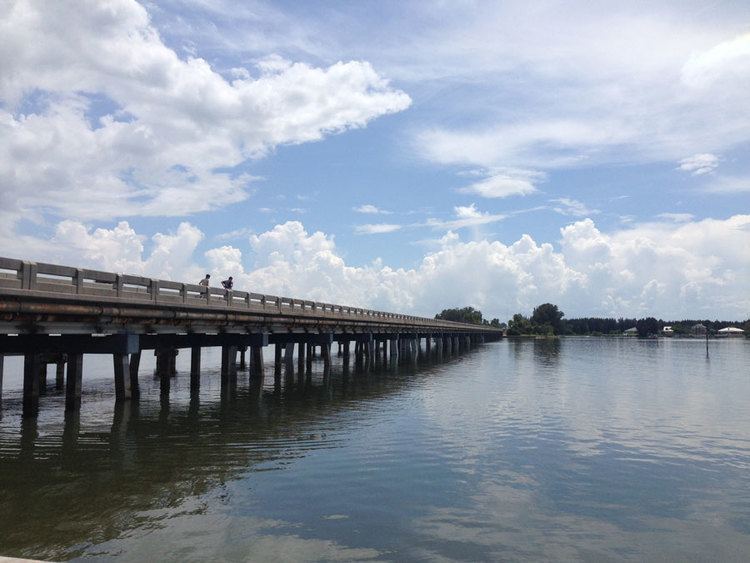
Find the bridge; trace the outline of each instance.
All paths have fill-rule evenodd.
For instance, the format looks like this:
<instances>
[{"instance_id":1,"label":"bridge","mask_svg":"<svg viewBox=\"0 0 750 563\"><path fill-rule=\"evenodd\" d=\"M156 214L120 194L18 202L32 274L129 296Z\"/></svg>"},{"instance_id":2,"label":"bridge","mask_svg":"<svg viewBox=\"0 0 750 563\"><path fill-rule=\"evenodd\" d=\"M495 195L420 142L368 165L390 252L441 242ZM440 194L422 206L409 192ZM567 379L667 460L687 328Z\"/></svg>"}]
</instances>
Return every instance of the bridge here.
<instances>
[{"instance_id":1,"label":"bridge","mask_svg":"<svg viewBox=\"0 0 750 563\"><path fill-rule=\"evenodd\" d=\"M344 370L349 370L353 359L354 369L368 371L378 366L395 366L403 362L415 364L421 356L442 360L463 352L488 340L500 339L502 332L496 328L250 292L208 288L194 284L0 257L0 403L1 407L4 355L23 355L23 415L30 418L38 414L40 394L46 389L47 364L56 364L56 387L65 389L66 409L76 411L81 405L82 364L83 354L109 354L113 359L115 401L137 399L139 394L139 368L142 351L154 350L161 394L168 397L178 349L190 349L190 390L200 389L202 347L221 347L221 392L231 396L236 390L238 370L248 369L251 384L262 387L264 374L263 348L274 344L274 380L278 385L282 372L293 375L295 346L298 373L310 373L315 356L322 357L325 375L331 371L331 344L336 341Z\"/></svg>"}]
</instances>

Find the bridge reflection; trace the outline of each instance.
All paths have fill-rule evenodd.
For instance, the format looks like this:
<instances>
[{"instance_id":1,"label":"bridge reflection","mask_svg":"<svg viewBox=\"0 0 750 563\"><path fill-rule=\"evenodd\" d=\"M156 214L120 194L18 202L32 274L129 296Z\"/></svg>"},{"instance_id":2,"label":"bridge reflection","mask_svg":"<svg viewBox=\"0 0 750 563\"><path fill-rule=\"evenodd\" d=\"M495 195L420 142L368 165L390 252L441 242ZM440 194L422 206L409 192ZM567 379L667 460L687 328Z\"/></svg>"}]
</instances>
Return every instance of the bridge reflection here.
<instances>
[{"instance_id":1,"label":"bridge reflection","mask_svg":"<svg viewBox=\"0 0 750 563\"><path fill-rule=\"evenodd\" d=\"M422 377L437 375L432 363L416 367L403 367L395 370L353 374L343 372L338 364L329 374L284 378L281 386L241 386L231 395L219 392L220 385L206 386L200 394L177 390L171 397L158 394L159 380L152 382L154 389L145 389L140 401L120 402L114 404L104 396L92 407L95 416L82 419L79 411L64 411L62 419L17 416L21 430L6 427L0 434L0 535L5 554L60 559L80 555L87 546L114 539L127 530L158 525L159 516L149 515L149 511L179 508L186 500L207 494L224 483L263 470L282 470L287 463L318 449L340 447L344 431L357 424L356 413L367 410L371 403L406 390ZM216 371L209 377L219 379Z\"/></svg>"}]
</instances>

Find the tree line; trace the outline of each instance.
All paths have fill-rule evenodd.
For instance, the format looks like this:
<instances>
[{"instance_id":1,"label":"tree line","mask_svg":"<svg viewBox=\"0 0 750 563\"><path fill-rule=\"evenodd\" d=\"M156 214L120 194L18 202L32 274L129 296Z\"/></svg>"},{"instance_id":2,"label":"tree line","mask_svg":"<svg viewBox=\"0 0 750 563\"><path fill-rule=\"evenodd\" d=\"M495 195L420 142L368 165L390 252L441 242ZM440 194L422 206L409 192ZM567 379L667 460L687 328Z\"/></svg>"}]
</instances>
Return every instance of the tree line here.
<instances>
[{"instance_id":1,"label":"tree line","mask_svg":"<svg viewBox=\"0 0 750 563\"><path fill-rule=\"evenodd\" d=\"M506 324L495 318L491 320L484 319L481 311L470 306L461 308L445 309L434 317L438 319L492 326L505 329L508 336L532 335L622 335L627 329L635 328L639 336L644 337L660 334L664 326L671 326L675 336L692 334L694 325L702 324L709 333L714 333L723 328L734 326L744 329L746 335L750 335L750 319L743 322L739 322L703 319L685 319L677 321L667 321L653 317L637 318L616 318L584 317L567 319L556 304L544 303L535 308L529 317L517 312Z\"/></svg>"}]
</instances>

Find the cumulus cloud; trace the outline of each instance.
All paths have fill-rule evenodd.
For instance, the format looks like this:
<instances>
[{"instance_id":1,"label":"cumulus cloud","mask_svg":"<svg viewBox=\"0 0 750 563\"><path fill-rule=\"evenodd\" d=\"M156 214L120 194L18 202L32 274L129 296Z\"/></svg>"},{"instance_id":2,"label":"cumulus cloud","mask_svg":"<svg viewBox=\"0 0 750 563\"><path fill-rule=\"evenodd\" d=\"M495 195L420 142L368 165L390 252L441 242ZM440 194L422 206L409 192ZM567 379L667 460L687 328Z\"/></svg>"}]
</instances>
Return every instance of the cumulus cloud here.
<instances>
[{"instance_id":1,"label":"cumulus cloud","mask_svg":"<svg viewBox=\"0 0 750 563\"><path fill-rule=\"evenodd\" d=\"M719 159L716 155L706 153L696 154L690 157L681 160L679 164L679 169L690 173L695 176L698 176L708 174L714 171L718 167Z\"/></svg>"},{"instance_id":2,"label":"cumulus cloud","mask_svg":"<svg viewBox=\"0 0 750 563\"><path fill-rule=\"evenodd\" d=\"M168 277L175 279L198 280L207 268L216 276L233 276L239 289L427 315L447 307L471 304L483 310L487 315L508 318L517 311L529 312L535 305L546 301L555 302L569 315L654 315L666 318L746 318L750 308L747 281L750 277L750 215L738 215L725 219L640 224L605 234L588 218L563 227L559 246L538 242L526 234L511 244L488 240L463 242L455 232L448 232L413 268L392 268L379 261L363 266L352 266L339 254L333 237L321 232L309 233L299 221L290 221L249 238L247 248L225 245L208 250L202 258L194 255L203 233L185 222L174 232L153 236L150 251L145 249L146 240L124 222L111 229L88 229L77 221L61 222L54 239L23 253L35 259L55 257L64 262ZM471 208L460 213L475 215Z\"/></svg>"},{"instance_id":3,"label":"cumulus cloud","mask_svg":"<svg viewBox=\"0 0 750 563\"><path fill-rule=\"evenodd\" d=\"M0 30L0 160L0 186L7 218L40 210L68 218L90 219L134 215L180 215L222 207L245 198L249 176L233 173L232 168L279 145L316 141L329 134L367 125L371 119L409 107L409 96L393 88L366 61L339 62L323 69L275 58L262 60L252 73L234 71L230 82L199 57L181 58L163 42L144 8L133 0L117 0L105 3L89 0L81 2L12 2L1 8Z\"/></svg>"}]
</instances>

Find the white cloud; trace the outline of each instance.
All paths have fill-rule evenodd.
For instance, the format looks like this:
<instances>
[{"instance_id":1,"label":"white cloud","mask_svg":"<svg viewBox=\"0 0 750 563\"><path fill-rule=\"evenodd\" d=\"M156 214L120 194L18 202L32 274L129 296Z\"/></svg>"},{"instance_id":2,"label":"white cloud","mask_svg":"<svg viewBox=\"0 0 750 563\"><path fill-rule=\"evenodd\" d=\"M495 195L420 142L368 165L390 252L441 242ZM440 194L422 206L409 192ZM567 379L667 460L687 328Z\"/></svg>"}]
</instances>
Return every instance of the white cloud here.
<instances>
[{"instance_id":1,"label":"white cloud","mask_svg":"<svg viewBox=\"0 0 750 563\"><path fill-rule=\"evenodd\" d=\"M389 211L381 209L374 205L370 204L364 204L354 208L353 209L355 212L365 214L392 214Z\"/></svg>"},{"instance_id":2,"label":"white cloud","mask_svg":"<svg viewBox=\"0 0 750 563\"><path fill-rule=\"evenodd\" d=\"M479 211L474 203L467 206L460 206L454 207L455 219L449 220L442 220L434 218L430 218L424 223L418 224L413 226L423 227L426 226L434 229L449 230L456 230L469 227L473 227L492 223L504 220L509 215L503 214L495 214Z\"/></svg>"},{"instance_id":3,"label":"white cloud","mask_svg":"<svg viewBox=\"0 0 750 563\"><path fill-rule=\"evenodd\" d=\"M275 58L260 62L255 74L236 72L229 82L201 58L182 59L162 41L144 8L133 0L120 0L104 3L91 0L80 2L12 2L4 7L0 23L0 151L0 189L8 218L44 211L68 218L105 218L132 215L179 215L221 207L245 198L249 177L225 171L278 145L319 140L325 135L363 126L378 116L403 110L411 103L407 94L392 88L366 61L339 62L323 69Z\"/></svg>"},{"instance_id":4,"label":"white cloud","mask_svg":"<svg viewBox=\"0 0 750 563\"><path fill-rule=\"evenodd\" d=\"M355 228L355 233L360 235L375 234L381 234L394 232L400 230L403 226L396 224L378 223L380 224L369 224L357 225Z\"/></svg>"},{"instance_id":5,"label":"white cloud","mask_svg":"<svg viewBox=\"0 0 750 563\"><path fill-rule=\"evenodd\" d=\"M215 276L235 276L236 288L430 316L448 306L475 305L489 315L505 319L519 311L528 312L537 304L548 301L557 303L568 315L640 316L649 314L665 318L746 318L750 310L747 282L750 277L750 215L737 215L724 220L708 219L697 221L641 224L608 233L601 232L590 218L563 227L559 249L525 235L512 244L486 240L463 243L455 233L448 233L416 266L397 270L379 262L360 267L348 265L338 252L333 238L321 232L308 233L300 222L291 221L249 238L247 251L229 245L211 249L204 254L208 264L196 265L194 254L203 233L185 222L173 233L152 236L153 249L146 254L144 240L124 221L112 229L91 230L71 220L61 223L53 240L25 246L19 250L27 257L188 280L200 279L207 268ZM475 211L461 211L473 216Z\"/></svg>"},{"instance_id":6,"label":"white cloud","mask_svg":"<svg viewBox=\"0 0 750 563\"><path fill-rule=\"evenodd\" d=\"M726 194L750 192L750 176L719 176L712 181L709 185L705 187L705 191L712 193Z\"/></svg>"},{"instance_id":7,"label":"white cloud","mask_svg":"<svg viewBox=\"0 0 750 563\"><path fill-rule=\"evenodd\" d=\"M719 158L713 154L705 153L701 153L685 158L680 161L679 169L690 173L696 176L708 174L714 171L718 166L719 162Z\"/></svg>"},{"instance_id":8,"label":"white cloud","mask_svg":"<svg viewBox=\"0 0 750 563\"><path fill-rule=\"evenodd\" d=\"M725 5L708 19L700 16L700 9L688 9L682 5L620 6L614 11L609 3L571 5L554 2L537 11L520 2L473 4L471 10L457 11L447 6L430 8L430 15L420 14L432 25L412 40L413 48L400 55L395 40L389 53L403 74L388 68L390 74L421 82L429 79L444 92L450 83L457 92L442 107L435 124L428 124L415 133L413 147L424 157L436 163L492 167L507 166L544 170L607 163L638 163L671 161L699 151L722 151L746 142L750 134L750 114L746 111L747 85L750 75L750 35L736 36L747 25L748 9L746 4ZM381 41L377 48L388 51Z\"/></svg>"},{"instance_id":9,"label":"white cloud","mask_svg":"<svg viewBox=\"0 0 750 563\"><path fill-rule=\"evenodd\" d=\"M537 191L533 181L539 178L539 175L528 171L514 171L512 172L500 172L493 174L486 178L470 185L458 189L458 193L473 194L488 198L503 198L518 195L527 195Z\"/></svg>"},{"instance_id":10,"label":"white cloud","mask_svg":"<svg viewBox=\"0 0 750 563\"><path fill-rule=\"evenodd\" d=\"M558 198L550 200L553 204L557 202L558 206L554 207L554 211L563 215L578 217L584 217L600 213L598 210L590 208L580 201L570 198Z\"/></svg>"},{"instance_id":11,"label":"white cloud","mask_svg":"<svg viewBox=\"0 0 750 563\"><path fill-rule=\"evenodd\" d=\"M673 213L667 212L656 215L658 218L679 223L692 221L694 219L694 215L689 213Z\"/></svg>"},{"instance_id":12,"label":"white cloud","mask_svg":"<svg viewBox=\"0 0 750 563\"><path fill-rule=\"evenodd\" d=\"M682 68L682 81L694 88L704 88L724 79L728 78L733 81L739 78L750 79L750 33L747 33L723 42L707 50L691 56Z\"/></svg>"}]
</instances>

